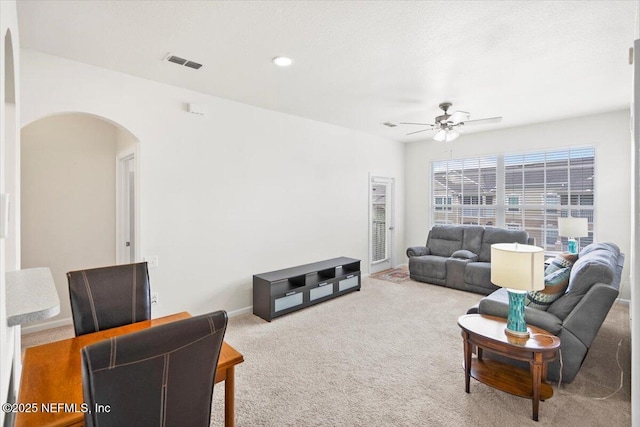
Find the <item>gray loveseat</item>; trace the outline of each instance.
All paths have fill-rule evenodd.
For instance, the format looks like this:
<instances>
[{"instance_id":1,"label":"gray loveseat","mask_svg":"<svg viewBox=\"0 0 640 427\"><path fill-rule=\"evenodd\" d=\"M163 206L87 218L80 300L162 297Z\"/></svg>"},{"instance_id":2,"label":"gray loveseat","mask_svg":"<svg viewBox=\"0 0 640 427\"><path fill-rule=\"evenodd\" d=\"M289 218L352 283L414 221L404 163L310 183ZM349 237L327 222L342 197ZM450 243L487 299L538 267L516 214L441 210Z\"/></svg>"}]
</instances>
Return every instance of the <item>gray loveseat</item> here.
<instances>
[{"instance_id":1,"label":"gray loveseat","mask_svg":"<svg viewBox=\"0 0 640 427\"><path fill-rule=\"evenodd\" d=\"M424 282L487 295L499 288L490 282L491 269L491 245L495 243L510 243L535 244L535 240L529 237L527 232L490 227L457 225L434 226L430 231L425 246L408 247L407 252L409 259L409 270L411 279Z\"/></svg>"},{"instance_id":2,"label":"gray loveseat","mask_svg":"<svg viewBox=\"0 0 640 427\"><path fill-rule=\"evenodd\" d=\"M526 322L531 325L543 328L561 339L562 373L562 383L569 383L575 378L597 333L619 293L619 288L624 260L624 255L614 243L595 243L586 247L580 252L577 260L571 270L568 287L564 294L550 305L546 311L530 307L525 307ZM483 299L476 306L469 308L468 313L480 313L506 318L508 314L508 298L506 289L500 289ZM557 360L548 365L548 379L555 381L560 380L560 362ZM487 352L487 356L510 363L518 363Z\"/></svg>"}]
</instances>

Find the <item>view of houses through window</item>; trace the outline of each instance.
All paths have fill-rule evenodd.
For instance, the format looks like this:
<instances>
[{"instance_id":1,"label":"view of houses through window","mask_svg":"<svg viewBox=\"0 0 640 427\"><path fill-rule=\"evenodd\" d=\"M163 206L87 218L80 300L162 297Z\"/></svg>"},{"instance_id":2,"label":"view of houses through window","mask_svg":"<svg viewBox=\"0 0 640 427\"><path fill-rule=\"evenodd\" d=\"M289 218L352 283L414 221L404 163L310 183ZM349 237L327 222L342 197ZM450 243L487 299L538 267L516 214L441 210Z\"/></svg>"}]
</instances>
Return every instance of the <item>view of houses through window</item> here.
<instances>
[{"instance_id":1,"label":"view of houses through window","mask_svg":"<svg viewBox=\"0 0 640 427\"><path fill-rule=\"evenodd\" d=\"M576 236L558 236L558 217L583 217L588 219L589 236L577 238L581 248L592 242L594 233L594 187L595 149L591 147L490 156L478 158L444 160L432 162L432 220L434 224L470 224L501 227L518 230L525 230L536 239L536 244L548 251L560 251L567 249L567 238Z\"/></svg>"}]
</instances>

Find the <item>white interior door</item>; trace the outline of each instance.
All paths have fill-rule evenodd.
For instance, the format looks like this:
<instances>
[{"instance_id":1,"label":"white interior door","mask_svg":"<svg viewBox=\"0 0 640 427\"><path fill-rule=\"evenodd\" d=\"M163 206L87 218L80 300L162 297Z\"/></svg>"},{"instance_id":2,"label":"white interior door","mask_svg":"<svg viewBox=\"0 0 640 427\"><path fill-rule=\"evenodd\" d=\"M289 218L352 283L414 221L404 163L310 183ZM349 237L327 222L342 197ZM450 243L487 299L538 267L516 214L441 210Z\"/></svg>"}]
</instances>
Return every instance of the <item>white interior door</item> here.
<instances>
[{"instance_id":1,"label":"white interior door","mask_svg":"<svg viewBox=\"0 0 640 427\"><path fill-rule=\"evenodd\" d=\"M369 233L370 239L370 273L386 270L393 267L392 253L393 225L393 214L392 210L393 192L393 178L377 176L370 176L369 197L370 202L369 215L370 228Z\"/></svg>"},{"instance_id":2,"label":"white interior door","mask_svg":"<svg viewBox=\"0 0 640 427\"><path fill-rule=\"evenodd\" d=\"M128 263L132 263L136 261L136 207L136 175L135 154L129 154L118 159L118 182L118 221L116 245L117 245L117 259L119 264Z\"/></svg>"}]
</instances>

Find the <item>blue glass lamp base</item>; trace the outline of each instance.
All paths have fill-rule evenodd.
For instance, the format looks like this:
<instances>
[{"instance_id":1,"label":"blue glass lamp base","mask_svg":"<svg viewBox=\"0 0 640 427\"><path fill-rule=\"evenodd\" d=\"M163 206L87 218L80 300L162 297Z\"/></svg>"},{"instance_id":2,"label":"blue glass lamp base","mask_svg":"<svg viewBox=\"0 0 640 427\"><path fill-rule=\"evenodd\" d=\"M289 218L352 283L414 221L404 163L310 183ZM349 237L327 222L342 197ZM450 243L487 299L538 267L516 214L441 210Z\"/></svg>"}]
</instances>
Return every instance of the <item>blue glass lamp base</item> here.
<instances>
[{"instance_id":1,"label":"blue glass lamp base","mask_svg":"<svg viewBox=\"0 0 640 427\"><path fill-rule=\"evenodd\" d=\"M568 239L568 252L572 254L574 254L578 253L578 242L574 239L570 239L572 238Z\"/></svg>"},{"instance_id":2,"label":"blue glass lamp base","mask_svg":"<svg viewBox=\"0 0 640 427\"><path fill-rule=\"evenodd\" d=\"M509 303L509 310L507 322L507 326L505 332L510 335L520 338L528 338L529 334L526 323L525 316L525 306L524 304L526 295L526 291L519 291L508 289Z\"/></svg>"}]
</instances>

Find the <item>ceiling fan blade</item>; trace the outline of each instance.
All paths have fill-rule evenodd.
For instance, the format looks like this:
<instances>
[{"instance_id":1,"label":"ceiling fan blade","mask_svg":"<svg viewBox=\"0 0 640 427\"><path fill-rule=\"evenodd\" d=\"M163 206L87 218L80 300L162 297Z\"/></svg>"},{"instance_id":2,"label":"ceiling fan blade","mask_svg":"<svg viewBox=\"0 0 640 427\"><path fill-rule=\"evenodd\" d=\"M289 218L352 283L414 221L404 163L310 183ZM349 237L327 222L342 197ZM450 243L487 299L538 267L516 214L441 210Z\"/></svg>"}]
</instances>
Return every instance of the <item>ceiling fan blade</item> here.
<instances>
[{"instance_id":1,"label":"ceiling fan blade","mask_svg":"<svg viewBox=\"0 0 640 427\"><path fill-rule=\"evenodd\" d=\"M464 125L473 125L484 124L497 123L501 122L502 118L503 117L491 117L493 118L488 118L472 120L463 121Z\"/></svg>"},{"instance_id":2,"label":"ceiling fan blade","mask_svg":"<svg viewBox=\"0 0 640 427\"><path fill-rule=\"evenodd\" d=\"M448 120L454 123L464 122L464 121L469 119L470 118L470 114L469 112L461 111L454 111L456 112L452 113Z\"/></svg>"},{"instance_id":3,"label":"ceiling fan blade","mask_svg":"<svg viewBox=\"0 0 640 427\"><path fill-rule=\"evenodd\" d=\"M433 129L431 128L427 128L429 129L425 129L421 130L408 133L405 135L410 135L423 132L427 131L431 131Z\"/></svg>"},{"instance_id":4,"label":"ceiling fan blade","mask_svg":"<svg viewBox=\"0 0 640 427\"><path fill-rule=\"evenodd\" d=\"M417 125L426 126L435 126L432 124L422 123L404 122L399 122L399 124Z\"/></svg>"}]
</instances>

